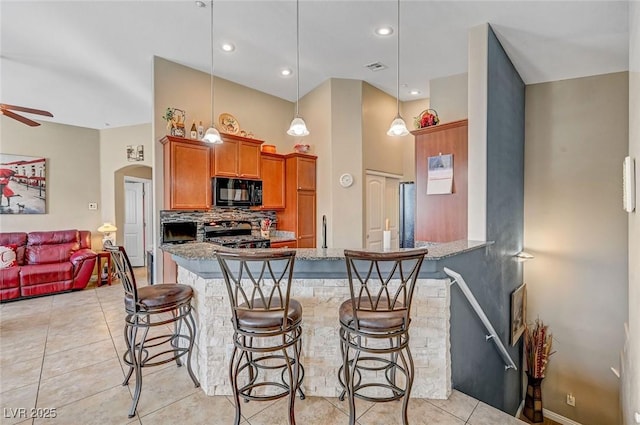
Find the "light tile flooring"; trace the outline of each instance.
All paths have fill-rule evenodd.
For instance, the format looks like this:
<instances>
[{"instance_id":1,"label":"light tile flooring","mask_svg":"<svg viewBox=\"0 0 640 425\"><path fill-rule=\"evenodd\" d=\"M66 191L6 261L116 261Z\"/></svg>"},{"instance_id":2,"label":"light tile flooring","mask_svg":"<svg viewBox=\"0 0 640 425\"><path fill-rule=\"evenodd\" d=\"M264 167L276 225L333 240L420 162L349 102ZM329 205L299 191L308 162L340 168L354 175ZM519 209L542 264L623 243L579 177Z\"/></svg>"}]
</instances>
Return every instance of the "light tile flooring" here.
<instances>
[{"instance_id":1,"label":"light tile flooring","mask_svg":"<svg viewBox=\"0 0 640 425\"><path fill-rule=\"evenodd\" d=\"M193 385L185 368L177 368L173 363L145 370L142 393L136 417L129 419L127 415L132 398L134 377L128 386L121 386L126 370L121 359L125 346L122 328L123 314L122 289L117 280L112 286L90 287L83 291L0 304L0 424L127 424L233 424L234 406L229 397L209 397ZM409 420L412 425L428 424L457 425L465 424L482 425L523 424L523 422L455 390L448 400L411 399L409 406ZM333 398L309 397L302 401L296 400L296 420L301 425L348 424L348 404ZM243 405L243 425L286 425L286 399L274 402L253 402ZM400 402L373 404L358 400L356 408L359 425L391 425L400 423ZM32 413L43 414L53 407L56 417L52 419L28 419ZM144 271L139 269L140 277L144 282Z\"/></svg>"}]
</instances>

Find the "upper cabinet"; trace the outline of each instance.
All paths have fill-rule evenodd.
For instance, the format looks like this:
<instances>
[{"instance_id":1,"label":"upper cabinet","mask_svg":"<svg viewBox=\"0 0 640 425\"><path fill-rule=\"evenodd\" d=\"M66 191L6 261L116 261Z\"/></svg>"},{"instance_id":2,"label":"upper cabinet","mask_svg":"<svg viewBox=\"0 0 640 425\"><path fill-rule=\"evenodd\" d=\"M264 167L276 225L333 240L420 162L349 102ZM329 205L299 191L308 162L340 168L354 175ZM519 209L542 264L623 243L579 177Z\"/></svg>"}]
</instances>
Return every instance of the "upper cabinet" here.
<instances>
[{"instance_id":1,"label":"upper cabinet","mask_svg":"<svg viewBox=\"0 0 640 425\"><path fill-rule=\"evenodd\" d=\"M199 141L170 136L166 136L159 141L163 144L164 176L164 200L165 208L170 209L205 210L210 208L211 196L210 178L211 174L210 165L211 161L210 156L211 152L210 145Z\"/></svg>"},{"instance_id":2,"label":"upper cabinet","mask_svg":"<svg viewBox=\"0 0 640 425\"><path fill-rule=\"evenodd\" d=\"M285 160L283 155L272 153L263 153L261 155L261 176L263 183L263 202L262 209L285 209Z\"/></svg>"},{"instance_id":3,"label":"upper cabinet","mask_svg":"<svg viewBox=\"0 0 640 425\"><path fill-rule=\"evenodd\" d=\"M299 154L295 163L296 170L295 171L297 190L309 190L316 191L316 157L310 155L306 156Z\"/></svg>"},{"instance_id":4,"label":"upper cabinet","mask_svg":"<svg viewBox=\"0 0 640 425\"><path fill-rule=\"evenodd\" d=\"M260 170L261 161L260 158L260 147L263 141L232 135L221 133L223 143L214 146L213 171L214 176L235 177L249 179L259 179L261 175Z\"/></svg>"}]
</instances>

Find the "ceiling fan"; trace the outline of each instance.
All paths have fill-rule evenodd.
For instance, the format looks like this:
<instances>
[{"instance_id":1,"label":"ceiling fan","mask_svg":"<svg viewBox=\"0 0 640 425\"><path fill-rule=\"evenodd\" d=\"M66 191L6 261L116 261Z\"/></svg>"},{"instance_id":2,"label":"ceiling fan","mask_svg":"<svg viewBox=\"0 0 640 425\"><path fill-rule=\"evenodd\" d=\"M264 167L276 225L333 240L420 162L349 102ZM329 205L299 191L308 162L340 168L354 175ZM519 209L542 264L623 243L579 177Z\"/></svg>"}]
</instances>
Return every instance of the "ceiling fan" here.
<instances>
[{"instance_id":1,"label":"ceiling fan","mask_svg":"<svg viewBox=\"0 0 640 425\"><path fill-rule=\"evenodd\" d=\"M22 112L32 114L41 115L49 117L54 117L51 113L47 111L24 107L5 104L0 103L0 115L4 115L14 119L27 125L34 127L41 124L28 118L11 111L15 111Z\"/></svg>"}]
</instances>

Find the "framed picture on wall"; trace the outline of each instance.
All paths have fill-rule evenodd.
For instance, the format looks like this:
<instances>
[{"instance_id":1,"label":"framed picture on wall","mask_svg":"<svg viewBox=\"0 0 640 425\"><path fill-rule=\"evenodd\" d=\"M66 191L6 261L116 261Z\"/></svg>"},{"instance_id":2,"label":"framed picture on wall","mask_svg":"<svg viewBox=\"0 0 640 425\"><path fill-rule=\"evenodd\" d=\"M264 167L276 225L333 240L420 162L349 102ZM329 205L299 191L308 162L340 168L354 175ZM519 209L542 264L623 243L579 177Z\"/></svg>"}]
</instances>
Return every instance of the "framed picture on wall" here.
<instances>
[{"instance_id":1,"label":"framed picture on wall","mask_svg":"<svg viewBox=\"0 0 640 425\"><path fill-rule=\"evenodd\" d=\"M511 295L511 345L513 346L517 343L524 331L526 322L526 284L523 284L513 291Z\"/></svg>"},{"instance_id":2,"label":"framed picture on wall","mask_svg":"<svg viewBox=\"0 0 640 425\"><path fill-rule=\"evenodd\" d=\"M46 182L46 158L29 156L5 154L0 154L0 214L46 214L47 187Z\"/></svg>"}]
</instances>

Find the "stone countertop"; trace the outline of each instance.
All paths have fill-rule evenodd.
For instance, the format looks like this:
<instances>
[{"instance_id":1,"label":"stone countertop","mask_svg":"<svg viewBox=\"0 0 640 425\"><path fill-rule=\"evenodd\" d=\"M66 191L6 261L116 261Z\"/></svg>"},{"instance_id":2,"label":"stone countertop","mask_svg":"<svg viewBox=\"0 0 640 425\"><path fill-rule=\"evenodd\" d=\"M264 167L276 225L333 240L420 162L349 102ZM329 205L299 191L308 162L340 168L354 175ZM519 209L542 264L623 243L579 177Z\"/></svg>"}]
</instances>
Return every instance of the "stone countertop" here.
<instances>
[{"instance_id":1,"label":"stone countertop","mask_svg":"<svg viewBox=\"0 0 640 425\"><path fill-rule=\"evenodd\" d=\"M203 242L191 242L193 243L175 244L163 244L161 247L162 250L171 254L189 260L214 260L216 252L222 249L228 251L237 252L248 251L244 249L223 248L214 244ZM456 255L489 245L492 242L486 242L462 240L452 242L433 244L428 244L428 253L424 259L428 261L433 261ZM329 260L344 260L344 248L297 248L296 260L306 260L310 261ZM258 249L250 251L268 251L272 249ZM402 251L411 250L401 248L397 251Z\"/></svg>"},{"instance_id":2,"label":"stone countertop","mask_svg":"<svg viewBox=\"0 0 640 425\"><path fill-rule=\"evenodd\" d=\"M297 240L295 237L281 236L272 236L269 238L271 243L284 242L292 241L296 241Z\"/></svg>"}]
</instances>

